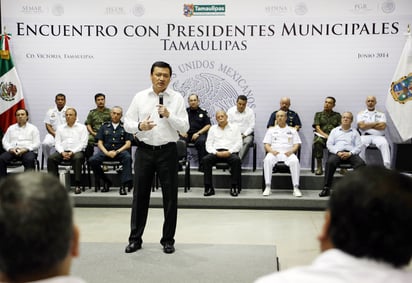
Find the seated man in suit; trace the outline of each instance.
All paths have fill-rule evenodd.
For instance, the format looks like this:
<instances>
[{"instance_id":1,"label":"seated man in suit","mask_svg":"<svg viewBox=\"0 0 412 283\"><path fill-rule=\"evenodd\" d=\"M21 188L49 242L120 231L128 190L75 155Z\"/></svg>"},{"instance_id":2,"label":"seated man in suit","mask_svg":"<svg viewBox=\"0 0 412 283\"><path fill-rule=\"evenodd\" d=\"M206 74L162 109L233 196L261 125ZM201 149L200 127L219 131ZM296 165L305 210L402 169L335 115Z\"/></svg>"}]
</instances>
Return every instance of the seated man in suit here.
<instances>
[{"instance_id":1,"label":"seated man in suit","mask_svg":"<svg viewBox=\"0 0 412 283\"><path fill-rule=\"evenodd\" d=\"M341 120L341 125L333 129L330 133L327 142L327 146L329 153L325 168L324 186L323 190L319 194L320 197L330 196L330 188L332 184L333 176L340 163L350 163L354 169L365 165L365 163L359 155L362 145L360 136L357 130L350 127L353 120L353 116L351 112L343 112Z\"/></svg>"},{"instance_id":2,"label":"seated man in suit","mask_svg":"<svg viewBox=\"0 0 412 283\"><path fill-rule=\"evenodd\" d=\"M56 152L49 156L47 163L47 168L48 172L58 177L58 167L62 160L71 161L75 177L75 194L80 194L81 192L80 186L82 173L81 170L84 159L84 151L87 145L88 137L88 133L85 125L77 122L77 111L73 108L67 108L65 115L66 117L66 124L60 125L57 129L55 139L55 144Z\"/></svg>"},{"instance_id":3,"label":"seated man in suit","mask_svg":"<svg viewBox=\"0 0 412 283\"><path fill-rule=\"evenodd\" d=\"M8 128L2 140L5 151L0 156L0 177L7 176L7 163L14 159L21 160L25 170L35 170L35 160L37 157L37 151L40 145L40 138L39 131L36 126L28 122L29 116L27 109L17 109L15 114L17 122Z\"/></svg>"},{"instance_id":4,"label":"seated man in suit","mask_svg":"<svg viewBox=\"0 0 412 283\"><path fill-rule=\"evenodd\" d=\"M204 171L204 185L205 187L204 196L210 196L215 194L212 182L212 166L218 162L228 162L231 168L230 170L231 174L231 184L230 195L236 197L240 191L239 186L241 166L241 162L238 153L242 145L242 139L240 131L235 125L228 123L228 118L226 112L220 109L216 114L217 125L214 125L210 128L206 142L206 149L208 153L203 159Z\"/></svg>"},{"instance_id":5,"label":"seated man in suit","mask_svg":"<svg viewBox=\"0 0 412 283\"><path fill-rule=\"evenodd\" d=\"M276 114L276 126L268 128L263 141L267 154L263 162L264 169L265 189L262 196L269 196L271 193L271 188L272 170L278 161L283 161L290 168L293 187L293 195L300 198L302 194L299 188L300 168L299 161L295 153L297 152L300 146L301 142L299 135L294 127L286 126L287 115L285 111L279 110Z\"/></svg>"},{"instance_id":6,"label":"seated man in suit","mask_svg":"<svg viewBox=\"0 0 412 283\"><path fill-rule=\"evenodd\" d=\"M71 266L72 260L79 255L79 230L73 220L73 212L70 199L67 192L57 178L46 173L34 172L29 172L21 174L14 174L6 177L0 185L0 282L14 283L19 282L42 282L55 283L60 282L85 283L81 279L69 275Z\"/></svg>"},{"instance_id":7,"label":"seated man in suit","mask_svg":"<svg viewBox=\"0 0 412 283\"><path fill-rule=\"evenodd\" d=\"M97 176L98 180L102 179L104 182L102 192L108 192L110 187L112 184L111 182L104 173L101 166L103 161L107 159L121 161L123 168L121 172L121 182L122 184L119 191L120 195L126 195L127 193L125 188L128 187L129 192L132 187L132 159L129 151L133 137L131 134L126 132L121 121L122 113L122 107L116 106L110 110L111 122L106 122L100 127L96 136L98 143L99 152L93 155L89 160L89 162L94 172Z\"/></svg>"}]
</instances>

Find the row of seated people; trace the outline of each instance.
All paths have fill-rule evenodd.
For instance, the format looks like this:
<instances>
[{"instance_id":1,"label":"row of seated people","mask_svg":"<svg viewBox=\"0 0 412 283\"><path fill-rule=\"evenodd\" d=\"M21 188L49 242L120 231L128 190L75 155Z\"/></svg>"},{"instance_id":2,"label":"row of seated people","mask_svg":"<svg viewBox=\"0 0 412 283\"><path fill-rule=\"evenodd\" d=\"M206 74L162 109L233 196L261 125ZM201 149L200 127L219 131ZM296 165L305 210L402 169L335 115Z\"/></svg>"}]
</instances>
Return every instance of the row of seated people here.
<instances>
[{"instance_id":1,"label":"row of seated people","mask_svg":"<svg viewBox=\"0 0 412 283\"><path fill-rule=\"evenodd\" d=\"M193 142L199 153L199 169L203 171L203 161L209 151L213 153L216 149L206 150L206 137L210 127L210 119L206 111L200 108L198 98L196 94L189 96L189 106L187 110L190 123L190 129L187 134L182 134L181 138L189 142ZM236 124L241 132L242 140L240 149L236 151L231 150L227 153L221 153L223 148L217 148L220 154L212 154L223 159L233 159L232 152L239 152L239 159L242 160L253 141L254 117L253 110L246 106L247 102L247 96L238 96L237 105L229 109L227 115L231 124ZM132 187L131 174L131 160L130 153L126 150L130 148L130 144L133 139L131 135L122 147L112 143L112 150L109 143L104 146L103 142L97 143L100 150L98 154L90 159L92 167L96 174L103 179L103 191L107 191L111 184L109 179L105 177L99 164L107 156L118 159L125 158L130 161L123 160L126 164L122 181L121 193L125 195L125 187ZM326 97L324 111L316 113L314 126L317 134L314 141L314 150L318 163L318 169L316 174L322 174L317 150L319 144L323 145L320 151L323 155L323 147L326 143L326 139L332 125L339 124L340 113L332 111L336 100L332 97ZM116 110L118 113L110 114L110 110L105 107L105 94L96 94L95 99L97 108L90 111L86 121L87 128L89 132L86 153L88 157L92 155L98 132L98 128L107 119L107 110L109 115L118 115L113 123L119 124L121 116L121 108ZM56 164L62 159L79 159L75 166L76 194L81 192L79 186L81 175L80 167L82 158L77 157L83 152L77 150L82 147L79 139L75 139L69 125L62 135L67 136L67 140L60 146L68 148L68 144L75 142L79 145L72 151L63 149L63 154L52 155L52 159L47 158L49 171L57 175L58 168ZM383 114L375 110L376 98L368 96L367 101L368 110L361 112L358 116L358 124L366 132L363 136L371 142L376 142L370 138L379 137L386 141L382 135L372 135L370 131L382 131L386 125L385 121L376 121L385 118ZM45 121L49 132L42 144L46 146L51 145L47 141L53 139L54 146L56 132L50 133L55 130L53 123L58 121L56 111L65 109L65 98L64 94L57 94L56 99L56 109L47 113ZM290 98L281 98L281 110L286 113L285 124L294 125L293 128L298 131L301 126L299 116L293 111L289 110ZM214 191L211 182L211 169L208 163L208 169L205 173L205 196L213 195ZM241 170L233 169L231 195L236 196L240 190L237 181ZM298 169L293 164L292 175L295 196L301 196L299 189L299 178L297 173ZM373 120L375 121L372 126L363 121L369 119L369 111L374 115ZM277 124L272 119L279 111L275 111L270 118L268 126ZM267 133L264 140L266 152L271 153L270 147L266 142ZM276 158L270 161L271 167L279 161L287 161ZM77 124L77 116L75 112L70 123ZM270 155L265 158L264 167L268 166ZM292 152L296 152L299 146L294 144ZM269 176L264 183L270 186ZM325 186L330 187L330 182L325 181ZM268 195L271 191L265 190L264 195ZM219 158L213 160L212 164L218 162ZM121 139L125 138L124 134L120 134ZM65 114L65 119L68 124L68 118ZM385 165L389 164L384 157ZM48 149L43 148L47 155ZM31 163L24 167L30 168ZM363 115L365 120L359 119ZM54 121L51 125L47 121ZM28 119L28 114L25 109L26 115ZM229 142L234 146L236 143ZM64 112L66 115L67 107ZM290 163L289 159L286 163Z\"/></svg>"}]
</instances>

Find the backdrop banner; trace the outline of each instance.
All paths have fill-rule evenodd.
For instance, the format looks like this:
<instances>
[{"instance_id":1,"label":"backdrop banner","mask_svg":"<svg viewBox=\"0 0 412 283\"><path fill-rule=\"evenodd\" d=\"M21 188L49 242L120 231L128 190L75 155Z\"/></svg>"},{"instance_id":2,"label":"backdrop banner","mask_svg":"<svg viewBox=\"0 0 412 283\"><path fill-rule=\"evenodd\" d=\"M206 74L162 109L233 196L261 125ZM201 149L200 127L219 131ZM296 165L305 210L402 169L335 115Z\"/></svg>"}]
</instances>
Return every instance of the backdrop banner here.
<instances>
[{"instance_id":1,"label":"backdrop banner","mask_svg":"<svg viewBox=\"0 0 412 283\"><path fill-rule=\"evenodd\" d=\"M277 0L235 1L202 1L185 4L181 1L115 0L102 1L94 0L55 1L51 0L1 0L2 24L14 39L10 42L15 65L18 69L32 123L38 127L45 136L44 117L47 110L54 105L54 96L61 92L67 95L67 105L77 108L79 121L84 121L89 110L95 107L94 95L99 92L106 93L107 107L121 105L126 111L134 94L150 85L150 68L153 62L161 60L171 63L173 70L171 86L186 98L193 92L199 95L201 107L205 108L213 118L217 109L226 110L235 104L236 97L242 94L248 96L248 104L256 113L255 140L258 145L258 167L261 167L264 154L262 141L270 114L279 108L279 99L284 96L291 97L291 109L299 113L303 126L299 133L302 140L301 162L302 168L309 168L313 135L312 125L315 112L323 110L325 96L334 96L337 100L335 112L351 111L355 115L364 108L366 95L377 96L379 110L385 111L385 102L390 84L405 42L404 34L412 18L412 0L399 0L327 1L316 0L298 1ZM247 167L251 167L253 157L249 154Z\"/></svg>"}]
</instances>

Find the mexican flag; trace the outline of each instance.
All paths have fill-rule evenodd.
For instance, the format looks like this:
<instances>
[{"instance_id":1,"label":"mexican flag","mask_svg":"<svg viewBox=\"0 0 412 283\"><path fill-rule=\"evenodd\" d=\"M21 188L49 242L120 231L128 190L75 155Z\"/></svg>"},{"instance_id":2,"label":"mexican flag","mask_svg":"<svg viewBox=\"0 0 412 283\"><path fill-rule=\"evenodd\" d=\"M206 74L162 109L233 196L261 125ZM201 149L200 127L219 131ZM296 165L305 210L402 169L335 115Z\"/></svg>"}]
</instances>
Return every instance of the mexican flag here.
<instances>
[{"instance_id":1,"label":"mexican flag","mask_svg":"<svg viewBox=\"0 0 412 283\"><path fill-rule=\"evenodd\" d=\"M17 72L13 64L10 52L9 45L9 40L10 38L8 34L4 33L1 37L0 64L0 127L4 134L8 127L13 124L16 123L15 112L17 109L25 107L22 88Z\"/></svg>"},{"instance_id":2,"label":"mexican flag","mask_svg":"<svg viewBox=\"0 0 412 283\"><path fill-rule=\"evenodd\" d=\"M404 142L412 138L412 64L412 38L410 30L406 34L406 41L396 69L392 80L388 96L387 95L386 107L389 114L403 142Z\"/></svg>"}]
</instances>

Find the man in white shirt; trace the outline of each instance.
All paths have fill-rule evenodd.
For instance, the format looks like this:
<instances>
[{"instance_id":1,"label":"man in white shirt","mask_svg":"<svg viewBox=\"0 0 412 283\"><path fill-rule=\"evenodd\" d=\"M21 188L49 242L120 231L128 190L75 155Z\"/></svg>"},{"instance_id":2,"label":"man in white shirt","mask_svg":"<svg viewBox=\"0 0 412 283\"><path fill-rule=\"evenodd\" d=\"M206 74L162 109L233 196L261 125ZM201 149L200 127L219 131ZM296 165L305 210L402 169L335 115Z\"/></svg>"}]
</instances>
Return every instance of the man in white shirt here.
<instances>
[{"instance_id":1,"label":"man in white shirt","mask_svg":"<svg viewBox=\"0 0 412 283\"><path fill-rule=\"evenodd\" d=\"M374 144L378 148L382 155L383 162L385 167L390 168L390 152L389 145L385 137L386 122L386 118L385 113L379 111L375 108L377 101L375 96L367 96L366 103L367 109L362 111L358 113L357 118L357 124L359 129L361 133L361 139L363 146L361 151L360 156L365 161L365 153L366 149L370 144Z\"/></svg>"},{"instance_id":2,"label":"man in white shirt","mask_svg":"<svg viewBox=\"0 0 412 283\"><path fill-rule=\"evenodd\" d=\"M264 169L265 189L262 196L269 196L271 193L271 183L273 167L280 161L285 162L285 165L289 166L293 185L293 195L300 198L302 194L299 188L300 168L300 163L295 153L299 150L301 142L299 135L294 127L289 126L286 124L287 118L287 113L280 109L276 114L276 126L268 128L263 141L266 153L263 163Z\"/></svg>"},{"instance_id":3,"label":"man in white shirt","mask_svg":"<svg viewBox=\"0 0 412 283\"><path fill-rule=\"evenodd\" d=\"M412 270L403 269L410 263L412 255L412 180L409 176L377 166L366 166L345 175L341 181L337 182L328 204L323 226L318 237L320 244L321 254L308 266L297 267L265 276L257 280L256 283L276 283L280 282L309 283L327 282L332 283L412 283Z\"/></svg>"},{"instance_id":4,"label":"man in white shirt","mask_svg":"<svg viewBox=\"0 0 412 283\"><path fill-rule=\"evenodd\" d=\"M18 159L22 161L25 170L35 170L35 160L37 157L37 153L40 143L39 131L37 127L28 122L29 116L27 109L18 109L15 113L17 123L10 126L7 130L2 140L3 145L5 152L0 155L0 177L7 176L7 163L14 159Z\"/></svg>"},{"instance_id":5,"label":"man in white shirt","mask_svg":"<svg viewBox=\"0 0 412 283\"><path fill-rule=\"evenodd\" d=\"M251 108L247 106L247 97L244 95L239 95L237 99L236 105L228 109L227 114L229 123L238 127L241 133L242 137L242 146L239 152L239 157L242 162L248 152L254 141L255 116L254 112Z\"/></svg>"},{"instance_id":6,"label":"man in white shirt","mask_svg":"<svg viewBox=\"0 0 412 283\"><path fill-rule=\"evenodd\" d=\"M134 174L134 185L129 242L125 249L125 253L133 253L142 248L142 238L147 219L150 200L151 188L154 176L158 176L162 189L164 216L163 230L160 242L163 247L163 252L169 254L174 253L175 234L177 222L178 168L177 141L179 137L177 132L184 133L189 130L189 123L184 100L181 94L168 87L171 81L172 67L166 62L159 61L153 63L150 71L151 87L137 93L134 97L125 115L124 127L127 132L134 134L138 138L137 149L135 153Z\"/></svg>"},{"instance_id":7,"label":"man in white shirt","mask_svg":"<svg viewBox=\"0 0 412 283\"><path fill-rule=\"evenodd\" d=\"M213 125L209 130L208 136L206 142L206 149L208 153L203 159L204 171L204 188L205 186L204 196L211 196L215 194L212 181L212 167L218 162L226 162L230 165L231 179L231 187L230 192L231 196L236 197L240 192L239 186L241 166L241 161L238 155L238 153L242 145L242 137L238 127L228 122L228 117L225 111L219 109L216 114L217 125Z\"/></svg>"},{"instance_id":8,"label":"man in white shirt","mask_svg":"<svg viewBox=\"0 0 412 283\"><path fill-rule=\"evenodd\" d=\"M14 282L51 283L85 283L82 279L70 275L71 264L73 259L79 255L79 230L73 221L73 212L71 202L67 192L57 178L46 173L34 172L29 172L22 174L14 174L7 176L0 186L0 282L10 283Z\"/></svg>"},{"instance_id":9,"label":"man in white shirt","mask_svg":"<svg viewBox=\"0 0 412 283\"><path fill-rule=\"evenodd\" d=\"M55 144L56 152L49 156L47 163L47 171L58 177L58 165L63 160L71 161L75 177L75 194L81 194L80 184L81 185L82 164L84 163L84 151L87 145L88 139L88 134L86 126L77 122L77 111L73 108L67 108L66 113L66 124L58 126L56 133Z\"/></svg>"},{"instance_id":10,"label":"man in white shirt","mask_svg":"<svg viewBox=\"0 0 412 283\"><path fill-rule=\"evenodd\" d=\"M58 126L66 123L65 113L67 109L66 102L66 95L60 93L55 96L55 102L56 106L48 110L45 117L44 121L47 133L42 143L42 151L46 161L50 155L54 151L55 139L56 131Z\"/></svg>"}]
</instances>

